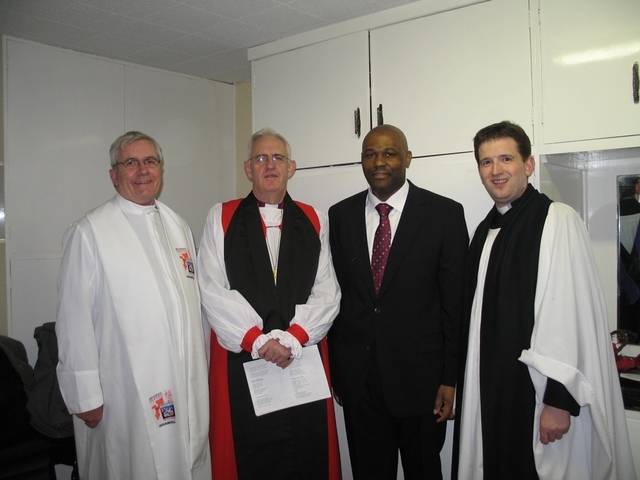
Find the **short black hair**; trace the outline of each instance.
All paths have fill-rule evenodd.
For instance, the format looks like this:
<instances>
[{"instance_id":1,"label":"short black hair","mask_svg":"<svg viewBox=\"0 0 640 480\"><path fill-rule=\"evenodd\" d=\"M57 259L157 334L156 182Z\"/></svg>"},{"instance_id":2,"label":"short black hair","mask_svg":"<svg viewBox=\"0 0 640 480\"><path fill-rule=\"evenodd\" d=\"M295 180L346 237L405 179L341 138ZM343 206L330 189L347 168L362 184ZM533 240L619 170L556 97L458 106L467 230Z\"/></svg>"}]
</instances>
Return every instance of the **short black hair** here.
<instances>
[{"instance_id":1,"label":"short black hair","mask_svg":"<svg viewBox=\"0 0 640 480\"><path fill-rule=\"evenodd\" d=\"M517 124L505 120L501 122L490 125L478 131L474 138L474 153L476 161L479 165L479 148L485 142L498 140L504 138L513 138L516 143L523 160L526 161L531 155L531 142L525 131Z\"/></svg>"}]
</instances>

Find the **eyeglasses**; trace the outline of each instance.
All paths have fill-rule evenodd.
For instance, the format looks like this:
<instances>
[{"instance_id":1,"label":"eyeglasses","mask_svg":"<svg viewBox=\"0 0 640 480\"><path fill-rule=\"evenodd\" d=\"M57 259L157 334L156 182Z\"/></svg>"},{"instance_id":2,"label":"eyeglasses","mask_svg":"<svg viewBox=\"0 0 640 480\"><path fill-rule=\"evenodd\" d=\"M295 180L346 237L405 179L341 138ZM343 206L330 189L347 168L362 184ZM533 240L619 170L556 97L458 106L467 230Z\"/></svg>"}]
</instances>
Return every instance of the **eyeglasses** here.
<instances>
[{"instance_id":1,"label":"eyeglasses","mask_svg":"<svg viewBox=\"0 0 640 480\"><path fill-rule=\"evenodd\" d=\"M134 158L130 158L120 162L116 162L113 167L114 168L119 165L123 165L126 170L134 170L140 167L140 161ZM154 157L148 157L143 160L145 166L152 169L157 168L161 164L161 160Z\"/></svg>"},{"instance_id":2,"label":"eyeglasses","mask_svg":"<svg viewBox=\"0 0 640 480\"><path fill-rule=\"evenodd\" d=\"M270 159L273 163L277 164L281 164L289 160L286 156L279 154L270 155L264 154L259 154L247 160L257 164L267 164Z\"/></svg>"}]
</instances>

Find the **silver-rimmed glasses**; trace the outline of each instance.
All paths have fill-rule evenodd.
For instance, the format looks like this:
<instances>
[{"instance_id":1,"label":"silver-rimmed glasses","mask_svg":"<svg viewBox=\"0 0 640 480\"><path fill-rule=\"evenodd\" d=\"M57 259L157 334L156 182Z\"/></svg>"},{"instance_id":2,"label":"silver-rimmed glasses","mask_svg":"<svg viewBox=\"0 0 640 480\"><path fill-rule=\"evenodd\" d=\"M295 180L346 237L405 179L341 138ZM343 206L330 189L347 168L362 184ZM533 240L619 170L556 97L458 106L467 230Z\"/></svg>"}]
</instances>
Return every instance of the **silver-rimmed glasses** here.
<instances>
[{"instance_id":1,"label":"silver-rimmed glasses","mask_svg":"<svg viewBox=\"0 0 640 480\"><path fill-rule=\"evenodd\" d=\"M114 168L119 165L123 165L125 169L130 170L134 170L140 167L141 162L137 159L133 158L129 158L121 162L116 162L113 167ZM148 157L143 160L144 165L149 168L153 169L159 167L162 161L154 157Z\"/></svg>"},{"instance_id":2,"label":"silver-rimmed glasses","mask_svg":"<svg viewBox=\"0 0 640 480\"><path fill-rule=\"evenodd\" d=\"M271 160L275 164L280 164L285 162L289 160L286 156L279 154L268 155L266 154L261 154L250 158L248 161L258 164L267 164Z\"/></svg>"}]
</instances>

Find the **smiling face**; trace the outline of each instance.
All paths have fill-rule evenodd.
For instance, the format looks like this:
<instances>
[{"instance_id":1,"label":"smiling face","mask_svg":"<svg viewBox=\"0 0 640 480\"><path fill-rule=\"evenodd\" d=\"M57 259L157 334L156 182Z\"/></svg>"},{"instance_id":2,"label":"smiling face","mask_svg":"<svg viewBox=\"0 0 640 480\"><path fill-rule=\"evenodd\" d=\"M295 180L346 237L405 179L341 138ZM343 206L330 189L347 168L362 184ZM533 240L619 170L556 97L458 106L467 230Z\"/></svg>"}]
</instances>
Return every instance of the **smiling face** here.
<instances>
[{"instance_id":1,"label":"smiling face","mask_svg":"<svg viewBox=\"0 0 640 480\"><path fill-rule=\"evenodd\" d=\"M478 150L478 169L481 180L485 188L498 207L506 206L521 196L527 188L528 180L535 168L535 161L531 155L525 160L519 152L517 144L513 138L507 137L487 141L481 144Z\"/></svg>"},{"instance_id":2,"label":"smiling face","mask_svg":"<svg viewBox=\"0 0 640 480\"><path fill-rule=\"evenodd\" d=\"M285 144L279 138L271 136L265 136L259 138L253 143L250 154L250 160L245 161L244 166L245 173L250 181L253 183L253 191L254 195L258 200L270 204L277 204L283 201L287 188L288 179L294 175L296 168L296 162L287 158L287 149ZM269 161L263 162L257 162L254 158L260 155L266 155ZM272 161L273 155L279 155L285 157L285 160L276 162Z\"/></svg>"},{"instance_id":3,"label":"smiling face","mask_svg":"<svg viewBox=\"0 0 640 480\"><path fill-rule=\"evenodd\" d=\"M153 143L147 140L137 140L123 147L120 151L117 161L122 162L128 159L136 159L140 162L140 166L132 169L128 169L123 165L117 165L109 171L110 177L117 191L121 196L130 201L140 205L153 205L156 197L161 188L163 171L162 164L155 168L151 168L144 163L144 159L151 157L158 158L158 155L154 147Z\"/></svg>"},{"instance_id":4,"label":"smiling face","mask_svg":"<svg viewBox=\"0 0 640 480\"><path fill-rule=\"evenodd\" d=\"M382 125L375 128L369 132L363 141L361 159L361 165L366 179L376 197L384 202L399 189L403 186L406 176L406 170L410 165L412 157L411 153L408 149L406 140L401 131L394 127L386 125Z\"/></svg>"}]
</instances>

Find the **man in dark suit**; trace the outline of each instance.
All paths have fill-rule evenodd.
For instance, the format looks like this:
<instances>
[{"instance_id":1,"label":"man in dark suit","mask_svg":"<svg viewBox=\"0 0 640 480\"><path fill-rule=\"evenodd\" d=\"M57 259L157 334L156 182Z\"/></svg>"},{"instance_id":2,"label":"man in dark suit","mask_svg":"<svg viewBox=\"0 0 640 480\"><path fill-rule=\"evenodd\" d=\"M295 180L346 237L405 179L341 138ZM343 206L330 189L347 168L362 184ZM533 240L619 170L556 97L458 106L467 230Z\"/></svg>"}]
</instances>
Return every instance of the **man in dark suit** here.
<instances>
[{"instance_id":1,"label":"man in dark suit","mask_svg":"<svg viewBox=\"0 0 640 480\"><path fill-rule=\"evenodd\" d=\"M412 158L403 132L391 125L381 125L370 131L363 141L361 165L370 188L332 206L329 211L331 248L336 272L342 291L341 308L329 335L332 382L336 398L343 404L351 463L355 479L396 479L398 451L400 451L405 479L441 478L440 451L445 440L446 420L452 418L458 349L458 332L461 310L461 285L468 244L468 235L462 206L447 198L417 187L406 179L406 171ZM388 219L388 261L377 259L376 232ZM381 215L379 202L392 206L387 218L386 208ZM381 284L376 286L374 276L381 277Z\"/></svg>"}]
</instances>

